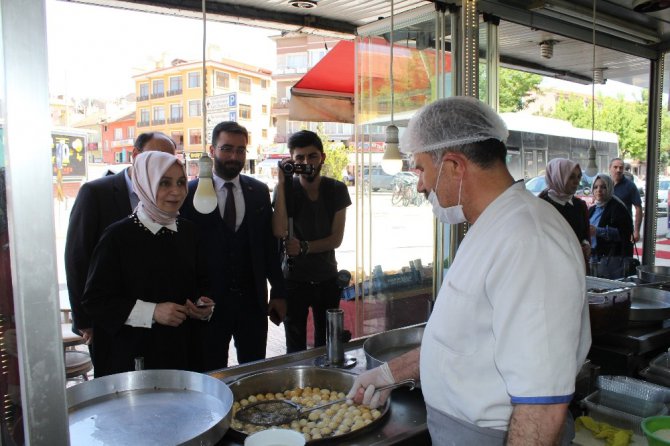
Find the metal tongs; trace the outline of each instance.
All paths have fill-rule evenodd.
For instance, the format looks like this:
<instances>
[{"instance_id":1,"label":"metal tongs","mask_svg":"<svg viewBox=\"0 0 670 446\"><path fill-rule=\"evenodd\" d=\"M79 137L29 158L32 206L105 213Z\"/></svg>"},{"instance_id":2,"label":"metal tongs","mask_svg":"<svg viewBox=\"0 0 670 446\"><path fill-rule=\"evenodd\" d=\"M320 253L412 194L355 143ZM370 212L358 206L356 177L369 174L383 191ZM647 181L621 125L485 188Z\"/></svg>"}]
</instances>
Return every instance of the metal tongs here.
<instances>
[{"instance_id":1,"label":"metal tongs","mask_svg":"<svg viewBox=\"0 0 670 446\"><path fill-rule=\"evenodd\" d=\"M303 418L307 414L313 411L322 409L335 404L346 402L348 398L343 398L310 408L304 408L299 404L286 400L277 400L261 401L250 404L242 408L235 414L235 418L242 422L262 426L277 426L289 423L297 419ZM375 392L391 389L408 385L411 391L415 388L416 382L412 379L408 379L393 384L380 387L375 389Z\"/></svg>"}]
</instances>

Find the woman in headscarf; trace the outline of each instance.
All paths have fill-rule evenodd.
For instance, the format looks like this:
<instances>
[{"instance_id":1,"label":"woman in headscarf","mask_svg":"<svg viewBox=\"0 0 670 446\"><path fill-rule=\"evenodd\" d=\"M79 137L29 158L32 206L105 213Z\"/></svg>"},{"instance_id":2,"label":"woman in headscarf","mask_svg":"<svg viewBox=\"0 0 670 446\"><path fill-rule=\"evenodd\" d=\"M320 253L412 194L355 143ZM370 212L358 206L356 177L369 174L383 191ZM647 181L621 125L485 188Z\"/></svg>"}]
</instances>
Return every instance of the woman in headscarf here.
<instances>
[{"instance_id":1,"label":"woman in headscarf","mask_svg":"<svg viewBox=\"0 0 670 446\"><path fill-rule=\"evenodd\" d=\"M143 358L143 367L147 369L167 369L200 370L198 336L199 324L206 323L213 310L213 301L207 297L208 291L207 275L194 225L178 217L178 211L187 194L187 181L182 162L172 155L156 151L149 151L136 156L132 170L133 189L140 201L133 214L109 226L103 234L93 253L83 299L84 307L93 320L93 352L96 357L94 373L96 377L134 370L136 358Z\"/></svg>"},{"instance_id":2,"label":"woman in headscarf","mask_svg":"<svg viewBox=\"0 0 670 446\"><path fill-rule=\"evenodd\" d=\"M632 218L622 201L613 194L614 184L610 176L605 174L599 174L593 182L593 191L596 204L589 209L589 218L591 226L590 235L591 233L592 255L595 261L600 261L604 258L623 257L629 257L633 255L633 248L632 237L633 231Z\"/></svg>"},{"instance_id":3,"label":"woman in headscarf","mask_svg":"<svg viewBox=\"0 0 670 446\"><path fill-rule=\"evenodd\" d=\"M538 196L553 205L571 226L582 248L585 262L588 266L591 251L591 245L589 233L589 221L587 205L583 200L574 196L580 184L582 173L579 164L571 160L562 158L558 158L550 160L546 167L545 176L547 188Z\"/></svg>"}]
</instances>

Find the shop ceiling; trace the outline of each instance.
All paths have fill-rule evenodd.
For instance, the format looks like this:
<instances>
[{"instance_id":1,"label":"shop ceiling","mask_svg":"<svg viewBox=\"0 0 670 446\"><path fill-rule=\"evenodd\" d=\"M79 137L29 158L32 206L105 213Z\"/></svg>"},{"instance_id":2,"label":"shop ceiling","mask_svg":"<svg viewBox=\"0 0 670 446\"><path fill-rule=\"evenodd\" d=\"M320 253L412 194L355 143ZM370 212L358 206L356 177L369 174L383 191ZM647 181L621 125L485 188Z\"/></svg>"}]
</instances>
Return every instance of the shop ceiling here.
<instances>
[{"instance_id":1,"label":"shop ceiling","mask_svg":"<svg viewBox=\"0 0 670 446\"><path fill-rule=\"evenodd\" d=\"M545 75L589 84L592 77L592 0L480 0L478 4L481 11L502 19L500 29L500 52L503 65L535 72ZM283 32L299 32L351 39L356 35L356 28L390 16L391 0L207 0L208 19L273 29ZM663 2L668 0L598 0L596 23L596 66L604 69L604 77L647 88L649 80L649 59L655 59L670 48L670 8L654 12L636 12L633 8L643 2ZM182 16L201 17L202 0L63 0L96 5ZM439 7L447 8L458 2L418 0L394 0L395 13L400 14L432 3ZM540 42L554 41L553 57L548 60L540 55ZM315 6L310 8L294 7L292 3Z\"/></svg>"}]
</instances>

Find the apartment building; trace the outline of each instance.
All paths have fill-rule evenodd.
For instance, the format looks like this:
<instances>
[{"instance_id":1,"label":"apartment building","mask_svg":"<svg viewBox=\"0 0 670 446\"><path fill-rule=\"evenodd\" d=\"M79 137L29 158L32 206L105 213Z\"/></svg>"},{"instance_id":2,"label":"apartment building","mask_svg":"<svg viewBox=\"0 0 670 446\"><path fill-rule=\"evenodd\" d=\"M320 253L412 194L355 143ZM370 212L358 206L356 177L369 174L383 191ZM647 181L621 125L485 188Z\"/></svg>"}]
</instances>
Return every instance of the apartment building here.
<instances>
[{"instance_id":1,"label":"apartment building","mask_svg":"<svg viewBox=\"0 0 670 446\"><path fill-rule=\"evenodd\" d=\"M126 112L119 116L113 117L102 123L102 161L109 164L130 163L136 135L135 111L129 113Z\"/></svg>"},{"instance_id":2,"label":"apartment building","mask_svg":"<svg viewBox=\"0 0 670 446\"><path fill-rule=\"evenodd\" d=\"M183 154L186 160L197 160L202 152L203 111L202 96L202 61L189 62L176 58L168 67L159 67L154 70L135 76L137 102L135 119L138 133L154 131L161 131L172 137L177 145L179 154ZM273 93L271 71L261 68L226 59L206 61L206 96L210 97L230 93L236 93L236 105L226 112L226 119L233 118L249 130L248 159L253 167L253 162L274 139L274 130L271 124L271 108Z\"/></svg>"},{"instance_id":3,"label":"apartment building","mask_svg":"<svg viewBox=\"0 0 670 446\"><path fill-rule=\"evenodd\" d=\"M286 143L290 135L305 128L316 132L318 122L289 121L289 108L288 103L291 96L291 89L313 66L317 64L338 41L337 39L297 33L285 33L281 36L271 37L276 42L277 68L272 77L276 84L276 101L272 107L272 116L276 129L275 143L282 144ZM329 140L342 141L348 141L353 139L354 129L352 124L326 122L322 127Z\"/></svg>"}]
</instances>

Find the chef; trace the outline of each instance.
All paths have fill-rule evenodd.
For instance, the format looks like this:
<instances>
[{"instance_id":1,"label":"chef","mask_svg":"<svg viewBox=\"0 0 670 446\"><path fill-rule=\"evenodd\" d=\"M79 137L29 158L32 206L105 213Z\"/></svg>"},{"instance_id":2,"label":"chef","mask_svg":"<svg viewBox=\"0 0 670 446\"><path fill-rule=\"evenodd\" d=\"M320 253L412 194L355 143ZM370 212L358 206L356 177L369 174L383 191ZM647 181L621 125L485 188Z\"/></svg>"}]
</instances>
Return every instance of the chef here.
<instances>
[{"instance_id":1,"label":"chef","mask_svg":"<svg viewBox=\"0 0 670 446\"><path fill-rule=\"evenodd\" d=\"M470 223L470 227L444 280L426 328L421 347L359 376L349 394L356 402L376 406L385 401L389 391L374 393L376 387L420 376L432 442L436 445L539 445L570 444L573 434L567 407L573 396L576 375L586 357L591 341L587 302L585 296L584 262L580 247L569 225L549 204L527 192L522 181L516 183L506 167L506 125L493 109L474 98L453 97L436 101L424 107L410 120L401 145L404 151L412 154L416 168L421 172L417 188L428 195L437 219L446 224Z\"/></svg>"}]
</instances>

